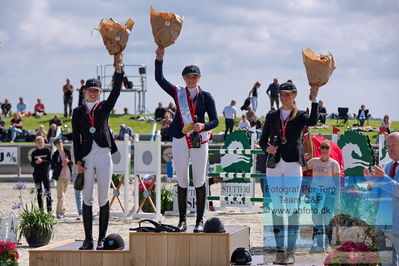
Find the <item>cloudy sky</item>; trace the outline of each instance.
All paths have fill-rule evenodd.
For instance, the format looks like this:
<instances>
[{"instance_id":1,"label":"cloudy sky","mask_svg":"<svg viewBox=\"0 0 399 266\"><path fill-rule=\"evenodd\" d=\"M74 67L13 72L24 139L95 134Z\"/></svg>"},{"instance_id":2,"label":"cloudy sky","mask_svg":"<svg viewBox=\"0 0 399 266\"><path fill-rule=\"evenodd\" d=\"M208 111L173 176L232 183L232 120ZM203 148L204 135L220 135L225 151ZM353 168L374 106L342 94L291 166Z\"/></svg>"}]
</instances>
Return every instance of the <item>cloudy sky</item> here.
<instances>
[{"instance_id":1,"label":"cloudy sky","mask_svg":"<svg viewBox=\"0 0 399 266\"><path fill-rule=\"evenodd\" d=\"M96 66L113 62L108 54L97 31L92 31L102 18L111 17L121 22L131 18L136 22L124 55L124 63L129 64L143 64L147 66L148 79L147 110L153 112L159 100L167 104L171 100L154 81L154 61L156 45L153 40L149 18L150 4L158 11L170 11L184 16L184 24L179 38L175 44L166 49L164 68L166 78L173 83L182 84L181 71L186 64L198 64L202 72L201 87L214 95L220 116L224 106L235 98L240 106L255 81L259 80L262 84L259 95L258 113L264 115L270 105L265 93L269 83L276 76L281 82L291 78L299 89L297 101L300 108L304 109L309 106L307 80L300 51L309 47L317 53L332 52L339 65L327 84L320 89L319 97L325 101L328 112L336 112L338 107L350 107L350 113L355 113L361 104L365 104L375 118L388 114L395 120L399 120L398 96L399 52L398 46L399 0L290 0L285 1L257 0L247 1L241 0L199 1L165 0L143 1L70 0L66 1L48 0L30 0L4 1L0 3L0 101L7 97L15 105L19 96L24 96L31 109L37 97L42 98L49 112L63 112L61 88L68 76L77 88L80 78L86 79L96 76ZM133 111L133 94L125 93L118 101L116 108L119 113L125 105ZM74 107L78 98L76 93Z\"/></svg>"}]
</instances>

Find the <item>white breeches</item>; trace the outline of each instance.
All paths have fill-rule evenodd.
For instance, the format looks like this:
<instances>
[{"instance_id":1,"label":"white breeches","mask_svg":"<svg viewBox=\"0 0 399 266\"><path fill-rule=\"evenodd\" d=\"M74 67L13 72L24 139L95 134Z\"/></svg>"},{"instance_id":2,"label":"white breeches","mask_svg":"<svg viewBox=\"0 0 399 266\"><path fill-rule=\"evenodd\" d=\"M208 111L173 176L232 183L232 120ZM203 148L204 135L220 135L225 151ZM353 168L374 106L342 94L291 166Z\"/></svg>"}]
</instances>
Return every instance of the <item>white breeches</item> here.
<instances>
[{"instance_id":1,"label":"white breeches","mask_svg":"<svg viewBox=\"0 0 399 266\"><path fill-rule=\"evenodd\" d=\"M278 209L282 210L284 209L287 211L275 212L279 216L283 216L283 213L287 213L288 215L298 208L299 196L301 188L302 180L302 169L301 165L297 162L286 162L281 158L274 169L271 168L267 168L266 173L267 183L273 205L273 209Z\"/></svg>"},{"instance_id":2,"label":"white breeches","mask_svg":"<svg viewBox=\"0 0 399 266\"><path fill-rule=\"evenodd\" d=\"M257 109L258 104L257 97L258 96L252 96L251 101L252 99L252 106L254 111L258 110Z\"/></svg>"},{"instance_id":3,"label":"white breeches","mask_svg":"<svg viewBox=\"0 0 399 266\"><path fill-rule=\"evenodd\" d=\"M207 165L208 155L208 143L203 143L200 148L189 149L185 137L179 139L177 138L173 138L172 145L173 162L175 167L178 185L183 188L187 188L189 184L189 163L191 158L191 160L194 186L197 188L203 186L205 182L205 178Z\"/></svg>"},{"instance_id":4,"label":"white breeches","mask_svg":"<svg viewBox=\"0 0 399 266\"><path fill-rule=\"evenodd\" d=\"M85 161L85 168L87 169L84 174L84 178L83 199L85 205L89 206L93 206L93 190L96 176L97 181L98 191L98 202L100 207L105 205L109 199L109 193L112 173L113 171L113 165L110 150L108 147L104 148L100 147L93 141L92 149L89 154L82 159Z\"/></svg>"}]
</instances>

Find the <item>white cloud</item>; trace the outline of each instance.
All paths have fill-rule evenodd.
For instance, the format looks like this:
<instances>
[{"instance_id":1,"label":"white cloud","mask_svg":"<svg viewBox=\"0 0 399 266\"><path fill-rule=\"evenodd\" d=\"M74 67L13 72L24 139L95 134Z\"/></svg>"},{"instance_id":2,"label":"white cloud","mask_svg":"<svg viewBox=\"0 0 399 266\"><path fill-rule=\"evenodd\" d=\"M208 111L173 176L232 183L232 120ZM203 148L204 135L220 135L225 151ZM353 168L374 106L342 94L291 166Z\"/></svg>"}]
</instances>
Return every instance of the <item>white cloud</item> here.
<instances>
[{"instance_id":1,"label":"white cloud","mask_svg":"<svg viewBox=\"0 0 399 266\"><path fill-rule=\"evenodd\" d=\"M92 47L94 42L99 39L99 35L96 31L91 34L91 29L92 25L89 24L87 19L81 18L77 15L60 15L56 13L52 14L48 0L35 0L31 2L31 7L26 15L22 16L19 22L18 27L21 39L25 42L46 48L62 50L60 49L68 49Z\"/></svg>"}]
</instances>

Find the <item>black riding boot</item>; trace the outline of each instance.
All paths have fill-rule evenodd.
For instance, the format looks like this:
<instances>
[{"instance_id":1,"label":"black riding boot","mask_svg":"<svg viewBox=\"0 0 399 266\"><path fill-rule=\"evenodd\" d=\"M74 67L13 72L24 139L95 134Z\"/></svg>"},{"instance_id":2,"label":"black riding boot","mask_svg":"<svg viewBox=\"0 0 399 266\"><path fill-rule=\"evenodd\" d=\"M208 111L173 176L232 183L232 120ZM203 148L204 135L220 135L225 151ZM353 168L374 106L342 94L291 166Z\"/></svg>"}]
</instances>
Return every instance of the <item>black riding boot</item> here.
<instances>
[{"instance_id":1,"label":"black riding boot","mask_svg":"<svg viewBox=\"0 0 399 266\"><path fill-rule=\"evenodd\" d=\"M52 212L52 199L50 194L47 194L46 199L47 208L47 212L50 213Z\"/></svg>"},{"instance_id":2,"label":"black riding boot","mask_svg":"<svg viewBox=\"0 0 399 266\"><path fill-rule=\"evenodd\" d=\"M196 223L193 231L196 233L197 232L203 232L203 218L206 200L206 190L205 183L204 185L198 188L196 188L196 198L197 210L197 214Z\"/></svg>"},{"instance_id":3,"label":"black riding boot","mask_svg":"<svg viewBox=\"0 0 399 266\"><path fill-rule=\"evenodd\" d=\"M102 250L104 247L104 243L108 226L109 221L110 211L109 200L104 206L100 207L99 229L99 236L97 244L97 250Z\"/></svg>"},{"instance_id":4,"label":"black riding boot","mask_svg":"<svg viewBox=\"0 0 399 266\"><path fill-rule=\"evenodd\" d=\"M177 227L179 228L181 232L185 232L187 229L186 217L187 207L187 188L183 188L178 185L178 190L177 192L178 196L178 200L179 218L179 222Z\"/></svg>"},{"instance_id":5,"label":"black riding boot","mask_svg":"<svg viewBox=\"0 0 399 266\"><path fill-rule=\"evenodd\" d=\"M93 219L92 210L92 206L85 205L84 201L83 204L83 215L82 213L85 235L85 239L82 246L78 249L81 250L92 250L94 245L93 241L92 230Z\"/></svg>"},{"instance_id":6,"label":"black riding boot","mask_svg":"<svg viewBox=\"0 0 399 266\"><path fill-rule=\"evenodd\" d=\"M43 204L42 193L38 191L37 193L37 197L38 205L39 209L43 210Z\"/></svg>"}]
</instances>

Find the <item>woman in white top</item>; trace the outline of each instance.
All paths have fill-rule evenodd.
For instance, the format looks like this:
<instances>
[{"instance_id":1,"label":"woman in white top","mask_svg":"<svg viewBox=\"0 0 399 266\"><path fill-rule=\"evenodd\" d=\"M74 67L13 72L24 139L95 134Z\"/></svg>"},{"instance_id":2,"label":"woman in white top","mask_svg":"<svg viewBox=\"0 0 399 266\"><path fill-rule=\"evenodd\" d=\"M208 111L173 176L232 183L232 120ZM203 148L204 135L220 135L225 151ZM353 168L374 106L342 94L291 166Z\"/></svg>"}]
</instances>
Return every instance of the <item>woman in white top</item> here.
<instances>
[{"instance_id":1,"label":"woman in white top","mask_svg":"<svg viewBox=\"0 0 399 266\"><path fill-rule=\"evenodd\" d=\"M308 201L310 201L312 212L312 218L316 231L317 245L311 247L310 253L325 252L325 245L328 240L325 230L326 227L329 223L333 215L335 207L335 200L338 199L337 194L339 187L340 165L337 161L330 157L331 146L329 141L327 140L320 143L320 149L321 157L315 157L309 160L303 169L304 171L313 170L313 177L311 185L311 192L308 197Z\"/></svg>"}]
</instances>

